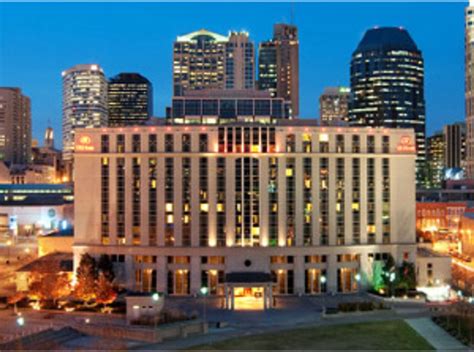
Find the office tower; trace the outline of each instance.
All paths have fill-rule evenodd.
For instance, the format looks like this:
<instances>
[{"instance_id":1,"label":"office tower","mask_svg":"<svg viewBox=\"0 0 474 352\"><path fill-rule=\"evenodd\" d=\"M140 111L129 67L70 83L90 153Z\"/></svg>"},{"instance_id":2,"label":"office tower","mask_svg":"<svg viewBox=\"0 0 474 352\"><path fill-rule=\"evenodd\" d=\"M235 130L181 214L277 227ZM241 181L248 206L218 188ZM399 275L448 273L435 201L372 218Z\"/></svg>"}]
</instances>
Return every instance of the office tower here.
<instances>
[{"instance_id":1,"label":"office tower","mask_svg":"<svg viewBox=\"0 0 474 352\"><path fill-rule=\"evenodd\" d=\"M468 6L465 11L465 102L466 124L466 170L468 178L473 179L474 177L474 1L470 0Z\"/></svg>"},{"instance_id":2,"label":"office tower","mask_svg":"<svg viewBox=\"0 0 474 352\"><path fill-rule=\"evenodd\" d=\"M98 258L102 254L109 255L120 275L116 283L132 291L164 292L170 295L195 295L203 285L209 288L209 294L225 297L225 306L230 309L238 307L241 288L245 287L261 306L271 306L271 294L316 294L333 292L348 293L366 289L372 277L374 262L393 256L397 263L404 261L414 262L416 253L415 218L415 136L411 129L320 127L317 120L279 120L273 126L254 123L231 123L224 125L163 125L81 130L77 139L88 141L87 148L78 149L75 155L75 237L74 256L76 268L83 252Z\"/></svg>"},{"instance_id":3,"label":"office tower","mask_svg":"<svg viewBox=\"0 0 474 352\"><path fill-rule=\"evenodd\" d=\"M326 124L335 124L344 123L348 122L349 118L349 112L350 88L344 87L327 87L322 94L319 99L319 105L320 117L321 123Z\"/></svg>"},{"instance_id":4,"label":"office tower","mask_svg":"<svg viewBox=\"0 0 474 352\"><path fill-rule=\"evenodd\" d=\"M153 115L153 94L152 85L150 81L138 73L121 73L109 79L108 86L108 118L109 126L121 126L143 124Z\"/></svg>"},{"instance_id":5,"label":"office tower","mask_svg":"<svg viewBox=\"0 0 474 352\"><path fill-rule=\"evenodd\" d=\"M177 38L174 44L173 61L173 88L174 96L182 96L186 90L217 89L253 89L255 77L254 58L254 45L250 40L247 32L231 32L227 37L203 29Z\"/></svg>"},{"instance_id":6,"label":"office tower","mask_svg":"<svg viewBox=\"0 0 474 352\"><path fill-rule=\"evenodd\" d=\"M427 138L427 146L426 165L427 171L425 174L425 178L422 183L424 187L429 188L440 188L444 177L445 163L445 154L446 146L444 133L440 131Z\"/></svg>"},{"instance_id":7,"label":"office tower","mask_svg":"<svg viewBox=\"0 0 474 352\"><path fill-rule=\"evenodd\" d=\"M31 145L32 141L31 126L31 109L29 97L23 95L20 88L0 87L0 159L10 164L18 164L23 165L31 163Z\"/></svg>"},{"instance_id":8,"label":"office tower","mask_svg":"<svg viewBox=\"0 0 474 352\"><path fill-rule=\"evenodd\" d=\"M277 49L276 44L272 41L267 41L259 44L258 62L258 89L270 92L272 96L276 97L277 93L278 72L277 67Z\"/></svg>"},{"instance_id":9,"label":"office tower","mask_svg":"<svg viewBox=\"0 0 474 352\"><path fill-rule=\"evenodd\" d=\"M285 101L281 98L271 96L269 92L254 90L205 90L185 92L183 96L173 96L171 113L167 118L168 122L174 124L222 124L232 122L249 122L272 123L281 119L291 119L291 102Z\"/></svg>"},{"instance_id":10,"label":"office tower","mask_svg":"<svg viewBox=\"0 0 474 352\"><path fill-rule=\"evenodd\" d=\"M352 96L349 115L350 124L357 126L381 126L393 128L414 128L416 136L417 160L417 171L421 173L425 159L425 111L424 88L424 64L422 54L406 29L390 27L369 29L352 55L351 66L351 88Z\"/></svg>"},{"instance_id":11,"label":"office tower","mask_svg":"<svg viewBox=\"0 0 474 352\"><path fill-rule=\"evenodd\" d=\"M63 90L63 119L62 123L63 133L63 158L71 161L74 150L74 137L76 128L86 128L106 126L108 121L107 90L107 82L102 69L98 64L80 64L62 72Z\"/></svg>"},{"instance_id":12,"label":"office tower","mask_svg":"<svg viewBox=\"0 0 474 352\"><path fill-rule=\"evenodd\" d=\"M273 40L261 43L259 47L259 59L258 64L259 68L258 77L258 85L260 90L268 90L273 94L286 100L291 101L293 116L298 116L299 112L299 45L297 27L293 25L281 24L274 24Z\"/></svg>"},{"instance_id":13,"label":"office tower","mask_svg":"<svg viewBox=\"0 0 474 352\"><path fill-rule=\"evenodd\" d=\"M456 124L445 125L443 129L445 144L445 153L444 157L445 163L445 167L449 169L459 169L464 167L465 159L465 135L466 125L463 123L454 123Z\"/></svg>"}]
</instances>

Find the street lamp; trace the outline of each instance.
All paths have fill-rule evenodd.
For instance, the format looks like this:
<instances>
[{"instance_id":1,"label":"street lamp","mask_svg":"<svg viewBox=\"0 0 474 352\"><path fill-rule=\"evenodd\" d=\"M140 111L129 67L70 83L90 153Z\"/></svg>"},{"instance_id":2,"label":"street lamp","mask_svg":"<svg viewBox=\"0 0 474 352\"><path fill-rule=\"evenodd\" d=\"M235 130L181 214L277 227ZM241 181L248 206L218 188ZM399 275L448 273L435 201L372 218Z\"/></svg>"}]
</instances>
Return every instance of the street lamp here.
<instances>
[{"instance_id":1,"label":"street lamp","mask_svg":"<svg viewBox=\"0 0 474 352\"><path fill-rule=\"evenodd\" d=\"M323 292L323 288L324 286L324 291L326 291L326 289L325 285L327 281L327 279L325 275L322 275L320 278L320 285L321 283L320 291L322 295L323 299L323 313L327 312L326 311L325 298L325 292Z\"/></svg>"},{"instance_id":2,"label":"street lamp","mask_svg":"<svg viewBox=\"0 0 474 352\"><path fill-rule=\"evenodd\" d=\"M155 307L155 314L153 322L154 322L154 330L155 342L156 340L157 319L157 307ZM159 293L156 292L152 294L152 299L156 304L159 301L160 297L159 298Z\"/></svg>"},{"instance_id":3,"label":"street lamp","mask_svg":"<svg viewBox=\"0 0 474 352\"><path fill-rule=\"evenodd\" d=\"M200 288L200 292L203 297L203 318L205 325L207 321L206 312L206 297L208 293L208 287L204 286Z\"/></svg>"},{"instance_id":4,"label":"street lamp","mask_svg":"<svg viewBox=\"0 0 474 352\"><path fill-rule=\"evenodd\" d=\"M389 275L389 279L391 292L392 298L394 297L393 286L393 282L394 282L396 277L396 273L395 272L391 272Z\"/></svg>"}]
</instances>

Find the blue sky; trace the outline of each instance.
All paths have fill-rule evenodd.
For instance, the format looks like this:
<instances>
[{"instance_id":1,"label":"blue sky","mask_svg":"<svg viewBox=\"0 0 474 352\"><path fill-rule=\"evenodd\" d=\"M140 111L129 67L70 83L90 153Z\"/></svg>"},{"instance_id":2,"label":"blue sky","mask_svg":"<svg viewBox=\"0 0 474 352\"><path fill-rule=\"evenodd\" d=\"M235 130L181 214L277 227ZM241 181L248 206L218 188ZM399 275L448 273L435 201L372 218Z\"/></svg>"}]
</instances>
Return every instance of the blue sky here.
<instances>
[{"instance_id":1,"label":"blue sky","mask_svg":"<svg viewBox=\"0 0 474 352\"><path fill-rule=\"evenodd\" d=\"M58 142L61 128L61 71L78 63L99 63L109 77L121 72L139 72L151 80L154 86L154 100L155 116L163 116L165 107L170 103L172 88L171 76L172 56L172 44L176 36L202 28L225 34L230 30L248 30L255 43L271 38L273 23L290 21L290 5L286 3L80 3L73 4L58 3L0 3L0 86L19 86L32 100L33 136L40 139L49 120L55 129ZM408 30L423 53L425 61L425 95L427 106L427 129L429 133L441 128L443 124L464 119L464 3L298 3L294 6L294 22L300 29L300 101L301 117L318 117L318 96L325 86L348 85L350 56L366 30L375 26L403 26Z\"/></svg>"}]
</instances>

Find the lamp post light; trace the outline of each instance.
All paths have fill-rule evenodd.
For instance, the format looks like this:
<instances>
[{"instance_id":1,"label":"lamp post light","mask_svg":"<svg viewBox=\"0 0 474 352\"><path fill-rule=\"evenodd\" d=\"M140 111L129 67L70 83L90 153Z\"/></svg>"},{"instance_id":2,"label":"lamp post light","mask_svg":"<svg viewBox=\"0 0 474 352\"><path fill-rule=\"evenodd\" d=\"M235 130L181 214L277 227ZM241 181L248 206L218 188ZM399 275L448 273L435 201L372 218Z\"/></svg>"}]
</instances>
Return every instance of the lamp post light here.
<instances>
[{"instance_id":1,"label":"lamp post light","mask_svg":"<svg viewBox=\"0 0 474 352\"><path fill-rule=\"evenodd\" d=\"M157 322L157 307L155 307L155 313L153 322L154 322L154 339L156 342L156 338ZM156 305L160 299L159 293L156 292L152 294L152 299L155 304Z\"/></svg>"},{"instance_id":2,"label":"lamp post light","mask_svg":"<svg viewBox=\"0 0 474 352\"><path fill-rule=\"evenodd\" d=\"M323 299L323 315L326 311L325 296L326 287L325 285L327 281L327 279L325 275L322 275L320 278L320 289ZM323 290L323 286L324 288L324 293Z\"/></svg>"},{"instance_id":3,"label":"lamp post light","mask_svg":"<svg viewBox=\"0 0 474 352\"><path fill-rule=\"evenodd\" d=\"M203 320L205 324L207 323L206 308L206 297L208 293L208 287L204 286L200 288L200 292L203 297Z\"/></svg>"},{"instance_id":4,"label":"lamp post light","mask_svg":"<svg viewBox=\"0 0 474 352\"><path fill-rule=\"evenodd\" d=\"M25 318L21 315L23 314L19 313L16 319L16 323L21 331L25 324ZM22 350L22 336L20 336L20 337L18 340L18 350ZM23 333L19 334L22 335L22 334Z\"/></svg>"},{"instance_id":5,"label":"lamp post light","mask_svg":"<svg viewBox=\"0 0 474 352\"><path fill-rule=\"evenodd\" d=\"M389 275L389 279L390 285L391 295L393 299L394 297L393 282L394 282L396 278L396 274L395 272L391 272Z\"/></svg>"}]
</instances>

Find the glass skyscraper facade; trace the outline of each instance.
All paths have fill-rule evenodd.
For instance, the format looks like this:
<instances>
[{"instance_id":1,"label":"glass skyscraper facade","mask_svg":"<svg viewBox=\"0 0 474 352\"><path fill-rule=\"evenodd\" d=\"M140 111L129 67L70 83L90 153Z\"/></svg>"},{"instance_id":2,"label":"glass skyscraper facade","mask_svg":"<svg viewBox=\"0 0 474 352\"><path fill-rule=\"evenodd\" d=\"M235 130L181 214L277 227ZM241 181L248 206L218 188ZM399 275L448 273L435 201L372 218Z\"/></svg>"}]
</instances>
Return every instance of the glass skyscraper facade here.
<instances>
[{"instance_id":1,"label":"glass skyscraper facade","mask_svg":"<svg viewBox=\"0 0 474 352\"><path fill-rule=\"evenodd\" d=\"M102 69L99 65L93 64L80 64L62 72L63 82L63 156L64 160L71 160L74 149L74 137L76 128L102 127L107 125L108 117L107 94L107 82Z\"/></svg>"},{"instance_id":2,"label":"glass skyscraper facade","mask_svg":"<svg viewBox=\"0 0 474 352\"><path fill-rule=\"evenodd\" d=\"M108 100L109 126L120 126L142 124L148 120L153 115L153 100L152 85L150 81L138 73L121 73L109 79L108 90Z\"/></svg>"},{"instance_id":3,"label":"glass skyscraper facade","mask_svg":"<svg viewBox=\"0 0 474 352\"><path fill-rule=\"evenodd\" d=\"M474 4L473 0L470 0L470 4L465 11L465 92L466 126L466 170L468 178L474 178Z\"/></svg>"},{"instance_id":4,"label":"glass skyscraper facade","mask_svg":"<svg viewBox=\"0 0 474 352\"><path fill-rule=\"evenodd\" d=\"M418 170L420 171L425 159L425 110L424 87L424 62L421 52L407 31L403 28L389 27L371 29L367 31L352 56L351 67L351 85L352 97L350 105L349 121L351 125L376 127L381 126L393 128L412 128L415 132Z\"/></svg>"}]
</instances>

